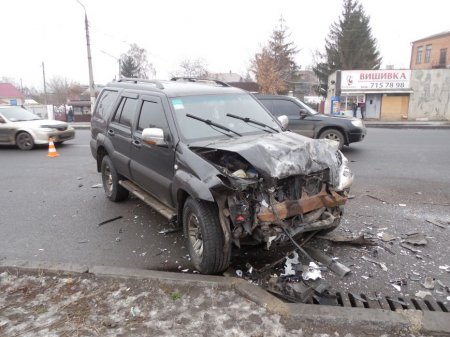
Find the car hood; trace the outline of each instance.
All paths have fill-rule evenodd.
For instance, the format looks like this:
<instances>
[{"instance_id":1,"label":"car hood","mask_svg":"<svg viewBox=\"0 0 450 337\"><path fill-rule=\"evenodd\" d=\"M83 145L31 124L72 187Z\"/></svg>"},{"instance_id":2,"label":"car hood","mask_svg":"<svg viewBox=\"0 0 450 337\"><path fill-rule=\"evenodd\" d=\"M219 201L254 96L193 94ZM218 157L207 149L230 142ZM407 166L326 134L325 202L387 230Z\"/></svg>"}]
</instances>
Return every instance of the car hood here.
<instances>
[{"instance_id":1,"label":"car hood","mask_svg":"<svg viewBox=\"0 0 450 337\"><path fill-rule=\"evenodd\" d=\"M338 152L338 147L336 142L323 139L316 140L305 137L292 132L286 131L286 132L267 134L250 135L237 138L232 138L205 144L200 142L190 145L191 150L200 149L213 149L237 153L246 160L265 178L280 179L294 175L304 175L323 170L330 169L330 178L332 184L337 184L339 180L339 170L341 158Z\"/></svg>"},{"instance_id":2,"label":"car hood","mask_svg":"<svg viewBox=\"0 0 450 337\"><path fill-rule=\"evenodd\" d=\"M312 117L317 120L322 120L326 121L333 120L346 121L350 122L353 121L358 120L358 118L343 116L335 116L319 114L317 114Z\"/></svg>"},{"instance_id":3,"label":"car hood","mask_svg":"<svg viewBox=\"0 0 450 337\"><path fill-rule=\"evenodd\" d=\"M65 122L54 120L47 120L42 119L38 120L22 121L14 122L10 122L17 126L23 127L27 127L34 128L41 127L56 128L54 129L61 128L68 128L69 124Z\"/></svg>"}]
</instances>

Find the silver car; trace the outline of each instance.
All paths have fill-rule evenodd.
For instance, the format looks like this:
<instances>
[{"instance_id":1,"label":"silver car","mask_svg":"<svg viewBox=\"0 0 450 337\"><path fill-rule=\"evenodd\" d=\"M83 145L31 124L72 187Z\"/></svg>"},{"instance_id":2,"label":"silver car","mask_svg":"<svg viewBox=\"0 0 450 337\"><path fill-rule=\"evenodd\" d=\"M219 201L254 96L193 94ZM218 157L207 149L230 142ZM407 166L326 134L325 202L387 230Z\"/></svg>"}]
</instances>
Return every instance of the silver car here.
<instances>
[{"instance_id":1,"label":"silver car","mask_svg":"<svg viewBox=\"0 0 450 337\"><path fill-rule=\"evenodd\" d=\"M50 136L56 145L63 142L74 138L75 134L74 128L65 122L53 120L44 120L26 109L16 106L0 106L0 144L5 145L16 145L22 150L30 150L37 144L48 144Z\"/></svg>"}]
</instances>

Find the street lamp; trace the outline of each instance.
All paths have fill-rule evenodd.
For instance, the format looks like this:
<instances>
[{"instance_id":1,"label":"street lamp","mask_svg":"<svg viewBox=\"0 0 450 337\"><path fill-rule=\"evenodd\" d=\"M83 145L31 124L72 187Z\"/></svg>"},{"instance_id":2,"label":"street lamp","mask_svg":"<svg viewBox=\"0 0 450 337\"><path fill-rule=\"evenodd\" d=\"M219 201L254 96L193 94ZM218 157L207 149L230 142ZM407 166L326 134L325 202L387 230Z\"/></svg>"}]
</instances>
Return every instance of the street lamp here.
<instances>
[{"instance_id":1,"label":"street lamp","mask_svg":"<svg viewBox=\"0 0 450 337\"><path fill-rule=\"evenodd\" d=\"M89 78L89 88L90 92L91 110L91 114L92 114L95 102L95 94L94 83L92 65L92 59L90 47L89 28L87 14L85 6L78 0L76 0L83 8L85 12L85 26L86 34L87 52L88 56Z\"/></svg>"},{"instance_id":2,"label":"street lamp","mask_svg":"<svg viewBox=\"0 0 450 337\"><path fill-rule=\"evenodd\" d=\"M101 52L105 54L118 61L118 71L119 69L118 78L119 80L121 77L121 63L120 58L118 58L110 54L105 51L101 50Z\"/></svg>"}]
</instances>

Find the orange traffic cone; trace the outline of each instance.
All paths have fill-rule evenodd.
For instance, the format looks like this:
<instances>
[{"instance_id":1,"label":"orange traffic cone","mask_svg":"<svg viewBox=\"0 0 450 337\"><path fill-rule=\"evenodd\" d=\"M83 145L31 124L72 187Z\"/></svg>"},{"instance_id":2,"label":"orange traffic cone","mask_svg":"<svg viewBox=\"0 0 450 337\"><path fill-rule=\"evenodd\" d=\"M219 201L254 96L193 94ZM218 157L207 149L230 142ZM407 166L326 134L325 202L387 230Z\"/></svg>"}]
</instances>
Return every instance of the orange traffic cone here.
<instances>
[{"instance_id":1,"label":"orange traffic cone","mask_svg":"<svg viewBox=\"0 0 450 337\"><path fill-rule=\"evenodd\" d=\"M56 149L53 142L53 138L49 138L49 144L48 157L56 157L60 155L56 152Z\"/></svg>"}]
</instances>

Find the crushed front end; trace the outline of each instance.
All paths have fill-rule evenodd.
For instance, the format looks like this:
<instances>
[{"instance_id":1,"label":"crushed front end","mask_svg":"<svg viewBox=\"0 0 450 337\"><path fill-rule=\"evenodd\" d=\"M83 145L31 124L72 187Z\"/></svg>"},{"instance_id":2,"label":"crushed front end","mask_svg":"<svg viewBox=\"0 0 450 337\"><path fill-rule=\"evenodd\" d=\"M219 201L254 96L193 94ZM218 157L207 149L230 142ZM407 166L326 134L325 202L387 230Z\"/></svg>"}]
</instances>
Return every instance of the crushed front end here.
<instances>
[{"instance_id":1,"label":"crushed front end","mask_svg":"<svg viewBox=\"0 0 450 337\"><path fill-rule=\"evenodd\" d=\"M287 157L286 147L276 150L262 140L249 146L249 151L231 151L223 149L197 149L195 152L215 166L220 172L218 177L227 189L221 191L222 202L218 203L220 215L229 224L231 240L238 246L245 243L266 243L267 250L275 242L287 241L291 237L300 236L307 232L323 230L332 230L339 225L353 176L348 167L346 158L333 146L329 148L325 140L319 145L310 141L306 142L309 154L298 157L300 161L292 164L291 149ZM253 154L266 152L267 157L254 158L248 154ZM260 144L272 151L261 151ZM307 162L303 163L305 157Z\"/></svg>"}]
</instances>

